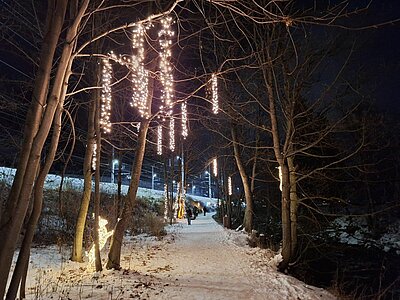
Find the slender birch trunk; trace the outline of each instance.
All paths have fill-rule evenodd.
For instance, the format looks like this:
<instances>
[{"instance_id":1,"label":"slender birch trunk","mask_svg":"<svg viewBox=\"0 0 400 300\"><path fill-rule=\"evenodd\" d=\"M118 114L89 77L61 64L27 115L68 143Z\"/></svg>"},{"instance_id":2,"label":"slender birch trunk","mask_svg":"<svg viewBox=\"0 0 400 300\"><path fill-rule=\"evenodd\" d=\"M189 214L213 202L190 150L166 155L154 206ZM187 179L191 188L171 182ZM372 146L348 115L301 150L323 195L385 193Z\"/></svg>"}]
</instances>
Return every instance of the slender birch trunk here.
<instances>
[{"instance_id":1,"label":"slender birch trunk","mask_svg":"<svg viewBox=\"0 0 400 300\"><path fill-rule=\"evenodd\" d=\"M241 177L245 195L246 204L244 220L243 222L246 232L250 233L252 229L253 223L253 201L247 175L242 161L240 155L236 129L236 125L232 124L231 129L231 133L235 159Z\"/></svg>"}]
</instances>

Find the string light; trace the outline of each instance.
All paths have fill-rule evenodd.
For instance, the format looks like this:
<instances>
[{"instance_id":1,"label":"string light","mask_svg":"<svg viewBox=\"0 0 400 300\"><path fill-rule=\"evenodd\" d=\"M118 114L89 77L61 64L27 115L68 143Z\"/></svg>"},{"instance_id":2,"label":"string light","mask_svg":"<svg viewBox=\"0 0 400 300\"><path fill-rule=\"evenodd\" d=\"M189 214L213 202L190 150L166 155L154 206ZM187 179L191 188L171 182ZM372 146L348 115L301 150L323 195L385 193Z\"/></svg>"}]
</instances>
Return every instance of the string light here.
<instances>
[{"instance_id":1,"label":"string light","mask_svg":"<svg viewBox=\"0 0 400 300\"><path fill-rule=\"evenodd\" d=\"M282 171L281 166L278 167L279 177L280 185L279 186L281 192L282 190Z\"/></svg>"},{"instance_id":2,"label":"string light","mask_svg":"<svg viewBox=\"0 0 400 300\"><path fill-rule=\"evenodd\" d=\"M168 191L167 184L164 184L164 218L166 222L168 219Z\"/></svg>"},{"instance_id":3,"label":"string light","mask_svg":"<svg viewBox=\"0 0 400 300\"><path fill-rule=\"evenodd\" d=\"M213 174L215 177L219 174L218 173L217 158L214 158L213 161Z\"/></svg>"},{"instance_id":4,"label":"string light","mask_svg":"<svg viewBox=\"0 0 400 300\"><path fill-rule=\"evenodd\" d=\"M102 59L103 66L102 71L102 79L101 108L101 113L100 124L104 131L104 133L109 133L111 130L111 124L110 120L111 112L111 101L112 103L111 88L112 67L108 59Z\"/></svg>"},{"instance_id":5,"label":"string light","mask_svg":"<svg viewBox=\"0 0 400 300\"><path fill-rule=\"evenodd\" d=\"M185 140L188 135L187 120L187 104L185 100L181 105L182 121L182 136L183 136Z\"/></svg>"},{"instance_id":6,"label":"string light","mask_svg":"<svg viewBox=\"0 0 400 300\"><path fill-rule=\"evenodd\" d=\"M97 154L97 143L98 142L94 141L93 146L92 161L92 170L94 171L96 170Z\"/></svg>"},{"instance_id":7,"label":"string light","mask_svg":"<svg viewBox=\"0 0 400 300\"><path fill-rule=\"evenodd\" d=\"M214 114L218 114L219 109L218 96L218 82L217 77L213 72L211 79L212 100L212 110Z\"/></svg>"},{"instance_id":8,"label":"string light","mask_svg":"<svg viewBox=\"0 0 400 300\"><path fill-rule=\"evenodd\" d=\"M172 38L174 35L174 31L171 30L172 17L169 16L162 19L161 22L162 27L158 33L159 39L159 44L161 48L160 57L160 80L163 87L161 96L162 104L160 107L160 111L164 121L165 121L165 116L172 116L173 98L173 82L172 67L170 61L171 55L171 51L170 47L172 43Z\"/></svg>"},{"instance_id":9,"label":"string light","mask_svg":"<svg viewBox=\"0 0 400 300\"><path fill-rule=\"evenodd\" d=\"M228 195L231 196L232 194L232 180L230 176L228 178Z\"/></svg>"},{"instance_id":10,"label":"string light","mask_svg":"<svg viewBox=\"0 0 400 300\"><path fill-rule=\"evenodd\" d=\"M132 43L132 47L137 50L137 54L132 56L133 68L133 73L132 77L133 87L132 106L137 108L141 116L147 119L150 117L148 106L148 70L145 69L144 64L144 39L146 28L142 24L138 24L133 28Z\"/></svg>"},{"instance_id":11,"label":"string light","mask_svg":"<svg viewBox=\"0 0 400 300\"><path fill-rule=\"evenodd\" d=\"M113 235L114 231L115 230L112 230L108 231L106 227L108 223L108 221L100 216L99 217L99 226L98 231L99 243L99 247L100 251L104 248L108 238ZM95 247L93 244L90 250L87 255L89 259L89 265L93 265L95 261Z\"/></svg>"},{"instance_id":12,"label":"string light","mask_svg":"<svg viewBox=\"0 0 400 300\"><path fill-rule=\"evenodd\" d=\"M157 153L158 155L162 155L162 126L160 125L158 125L157 130Z\"/></svg>"},{"instance_id":13,"label":"string light","mask_svg":"<svg viewBox=\"0 0 400 300\"><path fill-rule=\"evenodd\" d=\"M173 117L170 118L169 134L170 140L169 147L172 152L175 150L175 121Z\"/></svg>"}]
</instances>

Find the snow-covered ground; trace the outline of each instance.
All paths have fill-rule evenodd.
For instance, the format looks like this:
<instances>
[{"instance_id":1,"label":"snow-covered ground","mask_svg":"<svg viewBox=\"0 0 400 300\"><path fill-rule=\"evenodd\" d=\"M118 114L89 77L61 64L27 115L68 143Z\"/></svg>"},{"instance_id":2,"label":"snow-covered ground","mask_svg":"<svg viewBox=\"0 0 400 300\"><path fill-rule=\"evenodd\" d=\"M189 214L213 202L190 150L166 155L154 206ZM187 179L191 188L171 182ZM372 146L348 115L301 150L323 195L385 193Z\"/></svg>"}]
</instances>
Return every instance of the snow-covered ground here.
<instances>
[{"instance_id":1,"label":"snow-covered ground","mask_svg":"<svg viewBox=\"0 0 400 300\"><path fill-rule=\"evenodd\" d=\"M164 191L139 187L137 195L139 197L153 198L157 200L164 200ZM71 189L79 191L83 191L84 182L82 178L64 177L63 189ZM0 167L0 181L6 182L7 184L11 185L13 181L16 171L14 168ZM45 184L45 189L58 189L60 185L61 181L61 176L52 174L47 174ZM100 189L102 193L109 194L117 195L117 184L115 183L101 182ZM195 195L188 194L186 195L197 201L201 201L205 203L209 202L213 204L217 203L218 199L206 197ZM121 192L124 196L127 194L129 187L128 185L121 185ZM94 181L92 185L94 191Z\"/></svg>"},{"instance_id":2,"label":"snow-covered ground","mask_svg":"<svg viewBox=\"0 0 400 300\"><path fill-rule=\"evenodd\" d=\"M121 258L122 271L107 270L95 275L86 265L67 261L70 254L69 249L53 247L33 249L28 277L28 299L194 299L335 299L325 290L308 285L294 278L277 272L276 265L279 260L272 251L247 247L246 242L246 235L242 232L224 229L213 220L210 215L200 216L189 226L185 220L179 220L177 224L167 227L168 235L161 240L146 236L126 237Z\"/></svg>"}]
</instances>

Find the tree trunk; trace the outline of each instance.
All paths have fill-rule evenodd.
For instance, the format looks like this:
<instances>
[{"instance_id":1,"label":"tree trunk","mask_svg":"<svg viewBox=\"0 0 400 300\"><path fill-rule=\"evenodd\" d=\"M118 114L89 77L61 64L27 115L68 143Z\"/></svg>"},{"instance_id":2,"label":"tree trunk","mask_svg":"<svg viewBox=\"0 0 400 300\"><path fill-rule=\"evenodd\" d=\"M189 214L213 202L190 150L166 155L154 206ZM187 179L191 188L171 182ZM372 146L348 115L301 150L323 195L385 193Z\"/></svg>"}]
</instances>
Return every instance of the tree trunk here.
<instances>
[{"instance_id":1,"label":"tree trunk","mask_svg":"<svg viewBox=\"0 0 400 300\"><path fill-rule=\"evenodd\" d=\"M269 101L269 111L271 123L271 132L272 136L274 153L282 173L282 188L281 207L282 229L282 254L283 260L280 265L280 269L286 269L291 259L291 236L290 213L290 191L289 172L287 162L282 152L280 142L277 117L275 103L275 98L272 86L273 86L273 78L271 69L264 68L264 79L266 84ZM271 60L268 52L268 60L271 61Z\"/></svg>"},{"instance_id":2,"label":"tree trunk","mask_svg":"<svg viewBox=\"0 0 400 300\"><path fill-rule=\"evenodd\" d=\"M40 171L35 183L33 209L27 225L27 230L24 237L10 284L7 292L6 299L9 300L15 299L17 294L18 288L23 276L26 275L29 265L29 261L31 245L34 235L35 229L41 213L43 201L43 189L45 180L55 157L61 131L62 102L60 103L53 123L53 130L51 143L47 157L44 166ZM25 295L25 285L21 283L20 294Z\"/></svg>"},{"instance_id":3,"label":"tree trunk","mask_svg":"<svg viewBox=\"0 0 400 300\"><path fill-rule=\"evenodd\" d=\"M297 210L298 206L297 185L297 180L293 157L287 157L289 171L290 187L290 215L291 237L291 253L292 257L296 252L297 242Z\"/></svg>"},{"instance_id":4,"label":"tree trunk","mask_svg":"<svg viewBox=\"0 0 400 300\"><path fill-rule=\"evenodd\" d=\"M35 137L32 144L23 177L23 183L19 192L15 190L9 196L9 201L13 202L17 200L14 213L3 227L2 225L0 236L3 246L0 250L0 298L3 298L14 251L17 241L16 237L19 235L27 210L36 174L44 144L48 136L55 113L59 103L63 86L69 82L66 73L70 62L75 40L80 22L90 0L85 0L74 22L67 31L66 40L56 73L52 91L47 103L41 124Z\"/></svg>"},{"instance_id":5,"label":"tree trunk","mask_svg":"<svg viewBox=\"0 0 400 300\"><path fill-rule=\"evenodd\" d=\"M23 180L33 140L38 130L46 101L54 55L60 35L66 11L67 1L59 1L57 6L54 0L49 0L48 5L46 19L46 33L43 40L37 73L35 80L31 103L26 117L23 142L16 172L12 187L7 202L7 206L0 216L0 228L2 229L12 218L23 182ZM1 229L0 236L4 233Z\"/></svg>"},{"instance_id":6,"label":"tree trunk","mask_svg":"<svg viewBox=\"0 0 400 300\"><path fill-rule=\"evenodd\" d=\"M253 221L253 202L250 187L248 180L248 176L247 175L242 161L240 155L239 147L237 138L236 127L234 124L232 124L231 131L235 159L242 181L245 196L246 204L244 220L243 222L246 232L250 233L252 229Z\"/></svg>"},{"instance_id":7,"label":"tree trunk","mask_svg":"<svg viewBox=\"0 0 400 300\"><path fill-rule=\"evenodd\" d=\"M94 119L96 102L99 97L99 90L97 89L92 92L92 101L89 106L88 121L87 142L85 156L83 165L84 183L84 188L79 213L77 219L74 238L74 241L71 258L72 261L81 262L83 261L83 244L84 230L86 222L87 216L92 190L92 162L95 138Z\"/></svg>"},{"instance_id":8,"label":"tree trunk","mask_svg":"<svg viewBox=\"0 0 400 300\"><path fill-rule=\"evenodd\" d=\"M121 217L117 222L114 233L111 240L111 244L108 256L108 261L106 267L108 269L120 269L120 261L122 242L125 230L129 219L132 215L139 185L142 166L145 152L147 132L150 124L150 119L143 119L141 123L138 138L135 156L132 167L131 179L126 201L125 201ZM149 109L149 115L151 115L151 110L154 86L154 78L149 77L148 84L148 97L147 101ZM155 69L156 59L151 65L151 70Z\"/></svg>"},{"instance_id":9,"label":"tree trunk","mask_svg":"<svg viewBox=\"0 0 400 300\"><path fill-rule=\"evenodd\" d=\"M95 260L95 264L96 272L102 271L102 266L100 253L99 236L99 230L100 196L100 173L101 163L100 165L101 159L101 136L100 119L101 101L101 97L97 97L96 101L95 112L94 126L95 126L95 136L97 146L96 149L96 159L95 182L94 205L94 214L95 218L94 227L94 244Z\"/></svg>"}]
</instances>

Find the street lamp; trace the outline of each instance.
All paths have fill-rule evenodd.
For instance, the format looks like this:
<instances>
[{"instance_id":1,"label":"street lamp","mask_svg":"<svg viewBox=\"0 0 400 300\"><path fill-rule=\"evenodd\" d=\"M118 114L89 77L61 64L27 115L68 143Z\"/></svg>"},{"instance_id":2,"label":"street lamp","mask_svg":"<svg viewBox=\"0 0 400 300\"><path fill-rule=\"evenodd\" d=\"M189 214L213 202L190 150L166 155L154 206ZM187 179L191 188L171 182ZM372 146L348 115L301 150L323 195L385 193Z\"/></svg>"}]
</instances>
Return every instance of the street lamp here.
<instances>
[{"instance_id":1,"label":"street lamp","mask_svg":"<svg viewBox=\"0 0 400 300\"><path fill-rule=\"evenodd\" d=\"M114 159L112 160L111 175L111 183L114 183L115 167L115 166L119 165L119 161L118 159Z\"/></svg>"}]
</instances>

